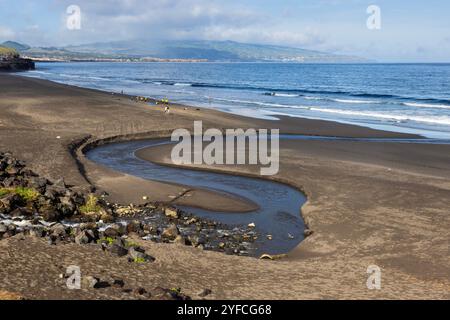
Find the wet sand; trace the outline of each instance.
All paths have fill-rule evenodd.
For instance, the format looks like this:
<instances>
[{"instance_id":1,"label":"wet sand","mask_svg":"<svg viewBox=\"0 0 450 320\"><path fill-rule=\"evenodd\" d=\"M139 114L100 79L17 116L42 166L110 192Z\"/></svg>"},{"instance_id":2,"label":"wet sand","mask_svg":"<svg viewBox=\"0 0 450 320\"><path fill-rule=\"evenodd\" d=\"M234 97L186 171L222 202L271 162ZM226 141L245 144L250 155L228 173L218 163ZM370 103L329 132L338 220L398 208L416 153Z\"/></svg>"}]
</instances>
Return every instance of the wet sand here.
<instances>
[{"instance_id":1,"label":"wet sand","mask_svg":"<svg viewBox=\"0 0 450 320\"><path fill-rule=\"evenodd\" d=\"M53 298L58 295L63 298L119 298L112 293L70 292L57 282L60 267L68 263L81 265L87 274L95 274L100 269L109 274L127 274L130 282L182 286L185 293L193 295L205 287L213 290L211 298L292 299L450 298L450 271L448 267L448 241L450 197L450 146L330 141L286 141L281 143L280 172L273 179L288 183L304 191L309 201L303 209L303 216L314 233L281 261L263 261L242 257L236 257L175 245L159 245L145 242L144 246L157 258L158 264L135 267L115 262L90 248L72 246L52 247L40 240L24 241L14 238L0 241L0 290L17 293L28 298ZM410 137L404 134L392 133L330 122L284 117L279 121L256 120L209 110L174 105L170 114L165 114L161 108L134 102L127 97L9 75L0 75L0 150L10 150L39 173L55 179L63 175L67 183L83 189L92 184L111 194L111 200L125 203L142 201L142 196L147 194L152 200L171 201L185 191L187 187L147 181L112 171L88 161L82 153L82 147L103 139L110 141L168 136L175 128L191 128L194 120L203 120L205 127L230 128L280 128L282 133L358 137ZM196 189L195 204L210 208L224 206L228 209L240 209L250 204L240 201L233 203L227 198L213 198ZM366 268L372 264L380 266L382 273L382 290L368 290ZM145 151L147 160L163 163L168 161L167 146ZM258 167L246 166L209 168L253 176L259 172ZM33 280L33 271L45 269L49 272ZM193 199L186 198L184 205ZM44 253L37 257L34 252ZM33 290L28 289L33 281Z\"/></svg>"}]
</instances>

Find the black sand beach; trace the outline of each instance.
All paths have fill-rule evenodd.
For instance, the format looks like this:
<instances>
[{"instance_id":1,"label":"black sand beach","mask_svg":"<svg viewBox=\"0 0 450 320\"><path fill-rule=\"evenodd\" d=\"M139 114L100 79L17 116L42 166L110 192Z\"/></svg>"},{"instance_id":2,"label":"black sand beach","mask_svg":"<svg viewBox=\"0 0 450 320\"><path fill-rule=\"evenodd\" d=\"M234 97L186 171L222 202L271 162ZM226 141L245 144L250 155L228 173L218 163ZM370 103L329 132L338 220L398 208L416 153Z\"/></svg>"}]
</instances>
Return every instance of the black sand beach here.
<instances>
[{"instance_id":1,"label":"black sand beach","mask_svg":"<svg viewBox=\"0 0 450 320\"><path fill-rule=\"evenodd\" d=\"M308 201L301 212L308 226L314 233L281 260L269 261L222 254L174 244L157 244L137 238L132 238L156 258L156 263L136 265L111 257L97 248L72 244L52 246L42 239L19 236L0 240L0 290L16 294L28 299L75 298L85 299L124 298L122 293L112 290L93 290L71 291L56 281L66 265L80 265L86 274L108 277L120 277L135 287L182 287L184 293L195 298L200 290L211 288L211 299L418 299L425 298L448 299L450 290L448 262L448 250L450 171L450 145L438 145L332 141L292 141L281 141L280 172L273 179L296 187L307 195ZM175 205L195 205L218 210L251 210L251 204L206 190L194 190L191 197L178 197L186 187L140 179L107 169L89 161L82 152L83 147L103 141L117 141L171 136L171 131L178 128L191 128L194 120L203 120L204 127L225 128L280 128L281 133L348 137L413 138L418 136L388 132L324 121L284 117L278 121L258 120L194 107L174 105L170 114L165 114L163 109L136 102L127 97L11 75L0 74L0 151L10 151L39 174L55 180L63 176L67 184L84 192L93 186L110 194L108 201L126 204L143 202L143 195L150 201L170 201L176 197ZM371 291L366 288L367 267L374 263L382 268L383 289ZM170 151L166 145L143 151L138 155L146 160L163 164L169 161ZM253 166L231 166L209 167L203 165L202 169L220 170L245 175L258 175L258 168ZM37 277L35 270L47 270Z\"/></svg>"}]
</instances>

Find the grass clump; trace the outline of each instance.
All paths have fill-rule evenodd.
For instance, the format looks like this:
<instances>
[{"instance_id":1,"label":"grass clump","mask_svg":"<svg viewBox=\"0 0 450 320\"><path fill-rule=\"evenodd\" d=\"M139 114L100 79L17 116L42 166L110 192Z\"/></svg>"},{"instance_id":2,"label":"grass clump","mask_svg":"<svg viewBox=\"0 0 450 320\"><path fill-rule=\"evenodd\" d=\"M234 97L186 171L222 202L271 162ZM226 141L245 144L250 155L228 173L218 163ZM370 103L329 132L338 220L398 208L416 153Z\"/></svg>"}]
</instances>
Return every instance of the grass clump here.
<instances>
[{"instance_id":1,"label":"grass clump","mask_svg":"<svg viewBox=\"0 0 450 320\"><path fill-rule=\"evenodd\" d=\"M6 188L0 188L0 197L7 195L11 193L11 190Z\"/></svg>"},{"instance_id":2,"label":"grass clump","mask_svg":"<svg viewBox=\"0 0 450 320\"><path fill-rule=\"evenodd\" d=\"M17 187L15 188L0 188L0 196L2 196L13 193L16 194L21 197L21 199L27 202L36 200L39 196L39 192L34 189L30 188L21 187Z\"/></svg>"},{"instance_id":3,"label":"grass clump","mask_svg":"<svg viewBox=\"0 0 450 320\"><path fill-rule=\"evenodd\" d=\"M146 259L139 257L135 257L133 261L136 263L145 263L146 261Z\"/></svg>"},{"instance_id":4,"label":"grass clump","mask_svg":"<svg viewBox=\"0 0 450 320\"><path fill-rule=\"evenodd\" d=\"M131 241L127 241L126 244L126 248L130 248L135 247L133 248L139 247L139 244L135 242Z\"/></svg>"},{"instance_id":5,"label":"grass clump","mask_svg":"<svg viewBox=\"0 0 450 320\"><path fill-rule=\"evenodd\" d=\"M105 243L109 244L107 245L112 245L115 241L116 240L111 237L104 237L98 240L97 241L98 244Z\"/></svg>"},{"instance_id":6,"label":"grass clump","mask_svg":"<svg viewBox=\"0 0 450 320\"><path fill-rule=\"evenodd\" d=\"M80 212L84 214L92 213L96 213L100 212L102 208L98 203L98 199L95 195L91 194L90 194L85 204L79 208Z\"/></svg>"},{"instance_id":7,"label":"grass clump","mask_svg":"<svg viewBox=\"0 0 450 320\"><path fill-rule=\"evenodd\" d=\"M15 193L19 195L23 200L28 201L32 201L36 200L39 196L40 195L39 192L31 188L27 188L19 187L15 189Z\"/></svg>"}]
</instances>

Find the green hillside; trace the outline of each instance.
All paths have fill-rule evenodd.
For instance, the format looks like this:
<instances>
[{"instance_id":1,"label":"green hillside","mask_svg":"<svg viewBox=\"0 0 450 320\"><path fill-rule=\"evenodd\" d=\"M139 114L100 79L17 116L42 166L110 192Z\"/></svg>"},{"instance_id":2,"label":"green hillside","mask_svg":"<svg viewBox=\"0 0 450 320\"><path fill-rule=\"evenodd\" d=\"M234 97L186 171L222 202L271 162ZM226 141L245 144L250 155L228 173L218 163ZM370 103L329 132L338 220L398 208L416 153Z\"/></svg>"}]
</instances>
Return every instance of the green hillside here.
<instances>
[{"instance_id":1,"label":"green hillside","mask_svg":"<svg viewBox=\"0 0 450 320\"><path fill-rule=\"evenodd\" d=\"M19 57L19 55L18 51L12 48L1 46L0 47L0 57L9 57L7 58Z\"/></svg>"}]
</instances>

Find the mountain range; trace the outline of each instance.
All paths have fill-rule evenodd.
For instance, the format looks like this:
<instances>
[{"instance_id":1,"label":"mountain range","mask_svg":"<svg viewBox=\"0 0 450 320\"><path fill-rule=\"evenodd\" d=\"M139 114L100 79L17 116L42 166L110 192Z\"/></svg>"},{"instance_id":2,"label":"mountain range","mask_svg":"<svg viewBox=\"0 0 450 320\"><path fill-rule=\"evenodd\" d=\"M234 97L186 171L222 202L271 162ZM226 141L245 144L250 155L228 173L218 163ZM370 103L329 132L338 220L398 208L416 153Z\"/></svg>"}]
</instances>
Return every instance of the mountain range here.
<instances>
[{"instance_id":1,"label":"mountain range","mask_svg":"<svg viewBox=\"0 0 450 320\"><path fill-rule=\"evenodd\" d=\"M289 47L270 45L241 43L232 41L176 41L172 40L162 41L130 40L132 41L122 41L95 43L82 45L58 47L32 47L28 45L10 41L4 42L2 46L14 48L23 56L39 60L62 60L66 61L95 60L130 60L134 61L159 60L179 60L245 62L293 62L316 63L351 63L368 62L362 58Z\"/></svg>"}]
</instances>

